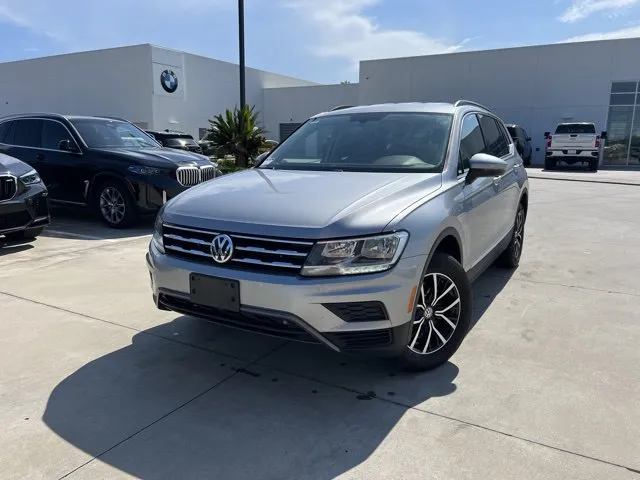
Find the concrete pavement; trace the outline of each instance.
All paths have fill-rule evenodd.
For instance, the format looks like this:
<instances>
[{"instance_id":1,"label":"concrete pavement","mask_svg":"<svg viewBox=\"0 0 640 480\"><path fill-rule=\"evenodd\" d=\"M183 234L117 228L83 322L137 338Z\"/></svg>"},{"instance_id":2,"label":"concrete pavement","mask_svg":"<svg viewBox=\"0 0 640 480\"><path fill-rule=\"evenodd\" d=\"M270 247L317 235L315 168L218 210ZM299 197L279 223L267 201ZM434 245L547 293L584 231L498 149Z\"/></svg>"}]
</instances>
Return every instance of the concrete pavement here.
<instances>
[{"instance_id":1,"label":"concrete pavement","mask_svg":"<svg viewBox=\"0 0 640 480\"><path fill-rule=\"evenodd\" d=\"M413 376L392 370L385 362L345 357L324 349L244 334L153 308L143 254L149 241L148 226L122 236L85 219L78 221L64 215L34 244L0 246L0 423L0 477L10 479L180 478L269 479L391 478L442 479L640 479L640 285L633 280L639 277L640 216L636 214L640 188L623 185L562 182L533 179L523 259L518 271L489 270L474 286L474 327L452 361L437 371Z\"/></svg>"}]
</instances>

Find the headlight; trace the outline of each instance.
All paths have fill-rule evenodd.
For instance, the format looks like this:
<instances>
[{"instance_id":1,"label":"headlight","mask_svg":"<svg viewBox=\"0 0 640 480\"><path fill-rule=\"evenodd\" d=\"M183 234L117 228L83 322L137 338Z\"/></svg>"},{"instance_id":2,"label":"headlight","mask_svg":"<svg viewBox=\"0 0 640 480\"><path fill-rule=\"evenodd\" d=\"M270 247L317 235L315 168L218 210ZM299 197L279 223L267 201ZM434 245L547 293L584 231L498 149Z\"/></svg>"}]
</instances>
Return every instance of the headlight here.
<instances>
[{"instance_id":1,"label":"headlight","mask_svg":"<svg viewBox=\"0 0 640 480\"><path fill-rule=\"evenodd\" d=\"M163 241L163 225L161 216L161 212L157 215L154 227L154 232L152 238L152 242L159 251L164 254L165 252Z\"/></svg>"},{"instance_id":2,"label":"headlight","mask_svg":"<svg viewBox=\"0 0 640 480\"><path fill-rule=\"evenodd\" d=\"M32 169L24 175L20 176L20 180L26 185L31 185L42 182L41 181L41 179L39 175L36 171Z\"/></svg>"},{"instance_id":3,"label":"headlight","mask_svg":"<svg viewBox=\"0 0 640 480\"><path fill-rule=\"evenodd\" d=\"M163 172L164 171L158 168L152 167L133 165L128 167L128 170L134 173L141 175L155 175L162 174Z\"/></svg>"},{"instance_id":4,"label":"headlight","mask_svg":"<svg viewBox=\"0 0 640 480\"><path fill-rule=\"evenodd\" d=\"M363 238L318 242L312 250L301 272L305 276L330 276L359 274L380 272L390 269L396 264L402 253L410 236L405 230L393 233Z\"/></svg>"}]
</instances>

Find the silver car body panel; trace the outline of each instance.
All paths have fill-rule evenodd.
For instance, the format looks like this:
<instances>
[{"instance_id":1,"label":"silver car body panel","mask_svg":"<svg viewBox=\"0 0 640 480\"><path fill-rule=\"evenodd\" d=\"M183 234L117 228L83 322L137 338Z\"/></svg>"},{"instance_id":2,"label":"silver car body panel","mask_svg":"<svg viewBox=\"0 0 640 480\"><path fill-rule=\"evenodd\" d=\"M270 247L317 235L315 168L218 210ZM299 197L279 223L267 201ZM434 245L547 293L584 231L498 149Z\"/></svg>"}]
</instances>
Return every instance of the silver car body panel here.
<instances>
[{"instance_id":1,"label":"silver car body panel","mask_svg":"<svg viewBox=\"0 0 640 480\"><path fill-rule=\"evenodd\" d=\"M410 322L412 313L412 290L418 285L429 258L444 235L452 235L460 245L462 266L473 278L511 235L518 206L528 189L528 181L523 162L510 138L509 154L502 158L509 166L501 177L476 179L469 184L466 172L458 174L459 143L463 118L472 113L494 116L491 112L473 105L455 107L450 104L423 104L414 103L358 107L319 114L332 115L378 111L415 111L449 113L455 114L443 173L390 173L328 172L255 169L224 176L190 189L168 202L161 216L165 223L220 232L299 239L326 240L404 230L411 235L398 264L390 270L382 273L326 278L311 278L264 273L193 262L161 253L151 244L148 257L155 299L162 292L172 292L189 298L189 274L193 272L239 280L243 305L292 313L320 332L334 332L388 328ZM383 301L390 320L370 322L345 322L321 305L321 303Z\"/></svg>"}]
</instances>

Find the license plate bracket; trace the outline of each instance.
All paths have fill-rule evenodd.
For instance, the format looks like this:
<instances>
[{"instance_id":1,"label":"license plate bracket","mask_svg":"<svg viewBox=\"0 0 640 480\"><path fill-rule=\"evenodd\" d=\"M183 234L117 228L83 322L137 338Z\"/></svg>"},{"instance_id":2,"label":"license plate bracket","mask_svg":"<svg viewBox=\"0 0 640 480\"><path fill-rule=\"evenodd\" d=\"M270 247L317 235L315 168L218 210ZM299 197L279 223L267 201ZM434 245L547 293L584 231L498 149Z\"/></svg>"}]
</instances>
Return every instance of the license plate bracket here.
<instances>
[{"instance_id":1,"label":"license plate bracket","mask_svg":"<svg viewBox=\"0 0 640 480\"><path fill-rule=\"evenodd\" d=\"M190 298L193 303L209 307L227 311L236 312L240 312L240 286L239 281L235 280L198 274L196 273L190 273Z\"/></svg>"},{"instance_id":2,"label":"license plate bracket","mask_svg":"<svg viewBox=\"0 0 640 480\"><path fill-rule=\"evenodd\" d=\"M574 155L578 152L575 150L568 150L568 154L570 155Z\"/></svg>"}]
</instances>

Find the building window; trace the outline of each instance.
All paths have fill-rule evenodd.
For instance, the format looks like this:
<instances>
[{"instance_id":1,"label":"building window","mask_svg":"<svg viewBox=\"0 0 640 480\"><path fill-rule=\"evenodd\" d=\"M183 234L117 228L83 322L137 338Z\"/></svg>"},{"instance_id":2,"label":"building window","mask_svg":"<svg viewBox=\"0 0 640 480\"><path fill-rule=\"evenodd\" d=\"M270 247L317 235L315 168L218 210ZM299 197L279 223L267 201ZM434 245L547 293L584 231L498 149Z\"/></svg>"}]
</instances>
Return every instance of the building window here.
<instances>
[{"instance_id":1,"label":"building window","mask_svg":"<svg viewBox=\"0 0 640 480\"><path fill-rule=\"evenodd\" d=\"M625 81L623 82L613 82L611 88L607 127L607 138L604 150L604 165L640 165L640 81Z\"/></svg>"},{"instance_id":2,"label":"building window","mask_svg":"<svg viewBox=\"0 0 640 480\"><path fill-rule=\"evenodd\" d=\"M282 142L292 134L301 124L302 123L281 123L279 126L279 132L280 142Z\"/></svg>"}]
</instances>

